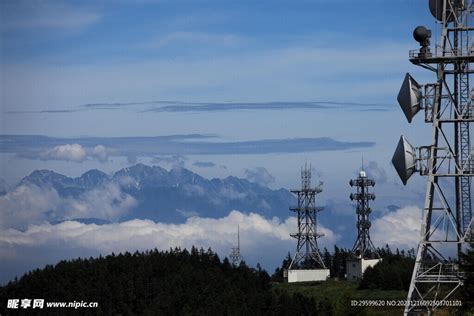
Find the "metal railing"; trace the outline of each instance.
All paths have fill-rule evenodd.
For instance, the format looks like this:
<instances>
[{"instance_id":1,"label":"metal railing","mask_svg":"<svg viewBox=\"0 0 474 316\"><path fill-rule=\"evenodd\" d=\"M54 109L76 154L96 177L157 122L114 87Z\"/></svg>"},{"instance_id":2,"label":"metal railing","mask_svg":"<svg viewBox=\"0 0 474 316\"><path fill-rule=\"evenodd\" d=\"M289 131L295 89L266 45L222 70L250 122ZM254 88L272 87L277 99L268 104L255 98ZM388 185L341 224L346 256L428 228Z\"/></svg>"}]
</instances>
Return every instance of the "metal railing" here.
<instances>
[{"instance_id":1,"label":"metal railing","mask_svg":"<svg viewBox=\"0 0 474 316\"><path fill-rule=\"evenodd\" d=\"M473 56L474 54L474 47L469 47L471 48L455 49L457 48L443 50L440 48L435 49L435 51L431 52L431 56L423 56L426 57L430 57L434 58L441 57L464 57ZM412 59L421 57L420 51L421 50L418 49L414 50L410 50L409 53L409 58Z\"/></svg>"}]
</instances>

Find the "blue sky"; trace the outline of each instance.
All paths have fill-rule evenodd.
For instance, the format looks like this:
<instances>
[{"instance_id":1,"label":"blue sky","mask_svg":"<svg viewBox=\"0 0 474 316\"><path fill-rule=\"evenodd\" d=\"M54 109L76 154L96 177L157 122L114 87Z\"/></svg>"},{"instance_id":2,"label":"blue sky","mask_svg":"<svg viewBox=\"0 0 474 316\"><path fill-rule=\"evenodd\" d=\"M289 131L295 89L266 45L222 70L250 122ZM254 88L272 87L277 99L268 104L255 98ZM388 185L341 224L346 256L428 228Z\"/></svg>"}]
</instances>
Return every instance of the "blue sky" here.
<instances>
[{"instance_id":1,"label":"blue sky","mask_svg":"<svg viewBox=\"0 0 474 316\"><path fill-rule=\"evenodd\" d=\"M1 4L2 134L43 135L56 137L105 136L156 136L197 133L219 135L223 140L238 141L281 138L332 137L340 141L375 141L379 146L396 141L396 135L407 127L396 106L395 97L404 72L414 69L407 60L407 51L417 46L410 35L417 24L433 24L424 2L402 1L249 1L245 2L147 1L128 2L20 1L6 1ZM202 102L221 103L322 102L359 103L363 106L326 106L330 110L285 108L265 110L265 103L257 110L242 109L226 112L220 111L173 113L149 111L157 104L128 105L88 111L84 104L150 102L152 101L177 101L192 104ZM389 126L383 121L393 114L398 115ZM377 132L382 127L391 128L385 136Z\"/></svg>"},{"instance_id":2,"label":"blue sky","mask_svg":"<svg viewBox=\"0 0 474 316\"><path fill-rule=\"evenodd\" d=\"M351 213L348 180L357 173L363 156L370 175L377 179L376 217L386 216L386 205L405 207L421 204L424 192L424 179L418 177L403 188L390 163L391 156L402 133L415 144L425 144L430 131L419 114L411 125L407 123L395 99L406 71L411 73L419 82L431 82L433 77L409 64L408 51L419 47L412 37L412 30L419 24L433 29L433 39L439 36L425 1L399 0L356 1L342 0L290 1L143 1L0 1L0 175L11 187L35 169L51 169L70 176L77 176L94 167L109 173L136 162L151 164L167 160L156 156L186 155L185 166L209 178L232 175L245 177L249 169L265 167L273 178L272 188L293 188L299 185L299 169L306 162L311 163L324 184L321 203L330 205L335 215ZM196 139L185 139L197 151L189 152L168 142L149 145L148 138L190 134L201 135ZM60 156L54 146L67 146L74 143L83 146L82 151ZM294 139L308 139L308 146L294 145ZM32 135L20 142L7 135ZM335 145L330 148L321 145L325 139ZM228 148L258 148L244 152ZM117 137L134 137L118 143Z\"/></svg>"}]
</instances>

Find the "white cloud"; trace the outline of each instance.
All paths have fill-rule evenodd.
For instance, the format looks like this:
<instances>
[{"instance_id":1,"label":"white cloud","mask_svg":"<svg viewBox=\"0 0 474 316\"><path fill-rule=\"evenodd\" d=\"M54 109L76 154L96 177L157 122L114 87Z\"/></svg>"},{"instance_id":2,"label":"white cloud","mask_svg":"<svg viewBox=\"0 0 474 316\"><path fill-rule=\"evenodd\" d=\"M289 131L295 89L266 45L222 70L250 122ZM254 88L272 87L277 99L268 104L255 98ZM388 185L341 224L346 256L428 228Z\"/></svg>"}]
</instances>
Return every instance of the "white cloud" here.
<instances>
[{"instance_id":1,"label":"white cloud","mask_svg":"<svg viewBox=\"0 0 474 316\"><path fill-rule=\"evenodd\" d=\"M57 209L61 203L61 200L58 194L55 190L40 188L34 185L22 185L0 197L0 228L19 227L23 227L30 223L37 223L45 221L50 216L57 213Z\"/></svg>"},{"instance_id":2,"label":"white cloud","mask_svg":"<svg viewBox=\"0 0 474 316\"><path fill-rule=\"evenodd\" d=\"M78 218L96 218L108 220L116 220L133 208L137 203L135 199L131 196L122 192L117 184L110 183L106 185L90 191L85 192L76 198L61 198L55 190L51 188L40 188L32 184L19 186L6 194L0 197L0 228L15 228L22 229L31 224L38 224L47 221L57 221Z\"/></svg>"},{"instance_id":3,"label":"white cloud","mask_svg":"<svg viewBox=\"0 0 474 316\"><path fill-rule=\"evenodd\" d=\"M422 213L421 209L415 206L407 206L387 214L380 218L374 220L372 224L371 235L372 239L377 246L383 246L386 244L393 248L397 247L401 249L407 249L416 248L420 239L421 225L422 220L421 219Z\"/></svg>"},{"instance_id":4,"label":"white cloud","mask_svg":"<svg viewBox=\"0 0 474 316\"><path fill-rule=\"evenodd\" d=\"M162 249L178 246L189 248L193 245L218 249L225 253L236 241L235 230L239 224L244 247L258 248L259 240L272 239L276 242L293 240L289 235L296 227L296 219L292 217L282 221L277 218L268 219L254 213L246 214L236 211L232 211L226 216L218 219L210 218L190 217L184 224L170 224L136 219L125 222L102 225L90 224L84 224L73 221L68 221L53 225L49 223L31 225L24 231L9 229L0 232L0 248L7 244L11 246L39 246L53 244L58 240L65 241L71 248L79 247L96 249L104 253L141 249L150 249L155 247ZM324 239L327 244L334 243L337 237L332 231L320 225L320 229L325 235Z\"/></svg>"},{"instance_id":5,"label":"white cloud","mask_svg":"<svg viewBox=\"0 0 474 316\"><path fill-rule=\"evenodd\" d=\"M180 155L163 155L161 156L157 156L152 158L152 163L161 165L165 165L169 167L176 168L183 168L185 165L188 159L186 156Z\"/></svg>"},{"instance_id":6,"label":"white cloud","mask_svg":"<svg viewBox=\"0 0 474 316\"><path fill-rule=\"evenodd\" d=\"M188 211L184 209L177 208L175 211L182 216L187 218L189 217L198 216L198 213L194 211Z\"/></svg>"},{"instance_id":7,"label":"white cloud","mask_svg":"<svg viewBox=\"0 0 474 316\"><path fill-rule=\"evenodd\" d=\"M368 176L374 179L377 183L382 184L387 182L388 178L386 172L384 168L378 165L379 164L375 161L370 161L365 167L364 165L365 171L366 171Z\"/></svg>"},{"instance_id":8,"label":"white cloud","mask_svg":"<svg viewBox=\"0 0 474 316\"><path fill-rule=\"evenodd\" d=\"M154 249L165 250L177 246L189 248L193 246L206 248L210 247L222 257L227 256L231 247L236 244L236 235L237 225L240 225L241 250L245 260L253 265L259 262L272 269L279 264L288 251L294 252L296 241L288 235L296 229L296 218L290 217L283 221L275 217L270 219L254 213L246 214L234 210L224 217L215 219L194 217L188 218L184 224L169 224L137 219L125 222L102 225L90 224L84 224L73 221L63 222L55 225L48 223L31 225L25 230L9 229L0 231L0 253L5 259L0 264L0 270L3 268L11 274L25 272L12 267L13 263L23 267L27 261L29 269L36 267L40 264L52 263L56 260L76 257L87 254L92 254ZM326 235L320 239L320 246L331 247L339 237L330 230L319 225L320 230ZM50 255L51 249L63 256L54 255L55 259L45 258L41 255L43 252ZM11 279L14 275L3 275L4 280ZM42 250L39 255L31 255L38 252Z\"/></svg>"},{"instance_id":9,"label":"white cloud","mask_svg":"<svg viewBox=\"0 0 474 316\"><path fill-rule=\"evenodd\" d=\"M89 154L90 156L95 158L101 162L106 162L108 159L108 153L106 148L102 145L97 145L91 150Z\"/></svg>"},{"instance_id":10,"label":"white cloud","mask_svg":"<svg viewBox=\"0 0 474 316\"><path fill-rule=\"evenodd\" d=\"M60 160L76 162L82 162L88 159L94 159L99 161L104 162L108 161L108 152L111 151L102 145L98 145L92 148L86 148L78 144L66 144L56 146L52 149L49 149L39 153L39 158L42 160Z\"/></svg>"},{"instance_id":11,"label":"white cloud","mask_svg":"<svg viewBox=\"0 0 474 316\"><path fill-rule=\"evenodd\" d=\"M78 144L67 144L63 145L56 146L52 149L44 151L45 152L40 153L40 158L44 160L64 160L68 161L81 162L85 160L87 156L86 150L82 146Z\"/></svg>"},{"instance_id":12,"label":"white cloud","mask_svg":"<svg viewBox=\"0 0 474 316\"><path fill-rule=\"evenodd\" d=\"M266 186L271 183L275 182L275 180L274 176L270 174L266 168L262 167L258 167L254 169L245 169L245 177L249 180L253 182L255 182L264 186Z\"/></svg>"},{"instance_id":13,"label":"white cloud","mask_svg":"<svg viewBox=\"0 0 474 316\"><path fill-rule=\"evenodd\" d=\"M219 192L220 195L227 198L231 200L242 200L247 198L248 194L247 192L240 192L232 187L228 186L223 186Z\"/></svg>"},{"instance_id":14,"label":"white cloud","mask_svg":"<svg viewBox=\"0 0 474 316\"><path fill-rule=\"evenodd\" d=\"M63 218L67 219L76 218L97 218L111 220L118 220L123 215L137 205L137 201L131 196L121 191L120 186L114 183L109 183L104 186L86 192L76 199L72 198L68 198L63 200L62 208L64 212Z\"/></svg>"}]
</instances>

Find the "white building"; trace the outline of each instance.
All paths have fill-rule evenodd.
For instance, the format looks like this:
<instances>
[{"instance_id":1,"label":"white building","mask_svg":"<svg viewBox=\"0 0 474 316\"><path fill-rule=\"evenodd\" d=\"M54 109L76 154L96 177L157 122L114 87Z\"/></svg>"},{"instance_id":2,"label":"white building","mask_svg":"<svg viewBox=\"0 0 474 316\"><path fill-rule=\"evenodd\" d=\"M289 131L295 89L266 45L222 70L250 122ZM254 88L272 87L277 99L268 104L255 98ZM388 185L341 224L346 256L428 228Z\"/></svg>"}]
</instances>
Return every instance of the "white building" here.
<instances>
[{"instance_id":1,"label":"white building","mask_svg":"<svg viewBox=\"0 0 474 316\"><path fill-rule=\"evenodd\" d=\"M346 262L346 276L347 280L359 280L361 279L363 274L368 267L372 267L376 265L378 262L382 260L383 259L367 259L357 258L355 259L348 259Z\"/></svg>"},{"instance_id":2,"label":"white building","mask_svg":"<svg viewBox=\"0 0 474 316\"><path fill-rule=\"evenodd\" d=\"M289 283L300 282L322 281L326 281L329 278L330 274L330 270L328 269L316 269L298 270L294 269L296 270L287 270L288 281Z\"/></svg>"}]
</instances>

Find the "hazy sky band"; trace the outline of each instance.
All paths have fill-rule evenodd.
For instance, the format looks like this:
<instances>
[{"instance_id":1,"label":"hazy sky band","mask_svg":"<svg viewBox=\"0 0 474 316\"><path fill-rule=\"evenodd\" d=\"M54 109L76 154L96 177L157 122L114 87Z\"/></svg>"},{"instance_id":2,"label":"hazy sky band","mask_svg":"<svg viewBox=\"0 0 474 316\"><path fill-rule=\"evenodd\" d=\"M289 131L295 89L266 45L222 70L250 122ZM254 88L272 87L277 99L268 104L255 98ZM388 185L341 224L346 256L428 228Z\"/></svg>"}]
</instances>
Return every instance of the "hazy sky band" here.
<instances>
[{"instance_id":1,"label":"hazy sky band","mask_svg":"<svg viewBox=\"0 0 474 316\"><path fill-rule=\"evenodd\" d=\"M244 154L260 154L291 153L342 150L373 147L376 143L369 141L351 142L339 141L328 137L312 138L268 139L264 140L242 141L234 142L202 141L202 139L216 139L216 136L195 134L196 135L176 135L153 137L113 137L109 138L99 137L77 138L56 138L44 136L24 135L0 135L0 153L14 153L24 157L34 158L37 152L66 144L78 144L85 147L92 147L101 145L112 150L115 155L134 155L138 156L169 155L177 154L188 155L194 154L201 155Z\"/></svg>"},{"instance_id":2,"label":"hazy sky band","mask_svg":"<svg viewBox=\"0 0 474 316\"><path fill-rule=\"evenodd\" d=\"M150 101L148 102L107 103L100 103L84 104L68 108L56 109L28 110L14 110L3 112L6 114L55 114L72 113L82 111L107 110L134 110L140 112L168 112L172 113L189 112L218 112L246 110L255 111L298 110L330 110L347 109L355 111L390 111L396 108L392 105L388 104L325 101L303 102L257 102L253 103L223 102L216 102L206 103L198 102L194 103L190 102L172 101ZM151 105L159 105L157 106L149 106Z\"/></svg>"}]
</instances>

